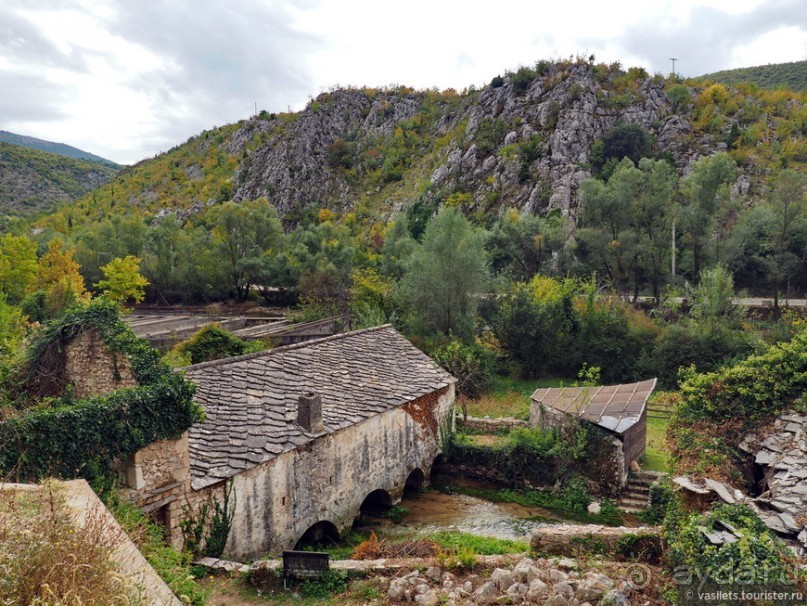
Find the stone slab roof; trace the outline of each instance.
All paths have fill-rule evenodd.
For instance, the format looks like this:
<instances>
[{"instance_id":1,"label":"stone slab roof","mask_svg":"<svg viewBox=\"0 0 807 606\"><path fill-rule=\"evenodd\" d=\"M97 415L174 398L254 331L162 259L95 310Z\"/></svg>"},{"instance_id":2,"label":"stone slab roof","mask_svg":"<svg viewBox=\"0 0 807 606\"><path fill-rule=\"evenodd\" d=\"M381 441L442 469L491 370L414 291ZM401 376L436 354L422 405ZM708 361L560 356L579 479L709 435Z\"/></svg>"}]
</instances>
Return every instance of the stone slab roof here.
<instances>
[{"instance_id":1,"label":"stone slab roof","mask_svg":"<svg viewBox=\"0 0 807 606\"><path fill-rule=\"evenodd\" d=\"M656 378L636 383L607 386L585 387L540 388L532 394L532 400L561 412L587 420L620 435L638 422L646 407L647 401L655 388Z\"/></svg>"},{"instance_id":2,"label":"stone slab roof","mask_svg":"<svg viewBox=\"0 0 807 606\"><path fill-rule=\"evenodd\" d=\"M334 432L448 386L456 380L390 326L384 325L248 355L195 365L185 369L187 378L198 386L195 399L205 409L206 419L190 428L189 440L192 487L197 490L267 461L282 453L304 445L319 436ZM309 434L296 424L298 395L311 391L318 393L322 401L324 433Z\"/></svg>"}]
</instances>

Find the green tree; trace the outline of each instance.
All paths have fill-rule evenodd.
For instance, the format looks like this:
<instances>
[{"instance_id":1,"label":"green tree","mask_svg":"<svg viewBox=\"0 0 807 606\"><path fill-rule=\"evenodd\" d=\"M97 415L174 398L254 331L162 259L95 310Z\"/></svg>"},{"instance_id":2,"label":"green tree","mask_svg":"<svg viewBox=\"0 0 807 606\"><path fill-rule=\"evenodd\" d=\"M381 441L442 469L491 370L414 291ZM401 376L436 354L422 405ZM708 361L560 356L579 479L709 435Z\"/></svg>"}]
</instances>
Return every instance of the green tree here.
<instances>
[{"instance_id":1,"label":"green tree","mask_svg":"<svg viewBox=\"0 0 807 606\"><path fill-rule=\"evenodd\" d=\"M57 240L52 240L49 244L48 251L38 260L37 271L34 281L34 287L38 293L32 293L33 297L41 301L41 309L36 313L42 320L56 317L73 305L80 303L87 303L90 299L78 264L74 258L73 249L63 250L61 243Z\"/></svg>"},{"instance_id":2,"label":"green tree","mask_svg":"<svg viewBox=\"0 0 807 606\"><path fill-rule=\"evenodd\" d=\"M650 156L652 145L652 139L650 133L637 124L621 124L613 128L604 134L602 138L595 141L592 147L590 160L595 173L604 179L608 179L619 162L625 158L629 158L635 165L641 158Z\"/></svg>"},{"instance_id":3,"label":"green tree","mask_svg":"<svg viewBox=\"0 0 807 606\"><path fill-rule=\"evenodd\" d=\"M662 286L667 279L672 239L672 227L675 211L675 199L677 188L677 174L673 166L662 160L644 158L639 161L639 169L642 173L643 182L639 196L635 201L631 213L635 227L638 232L637 242L639 263L642 273L649 282L654 298L660 300Z\"/></svg>"},{"instance_id":4,"label":"green tree","mask_svg":"<svg viewBox=\"0 0 807 606\"><path fill-rule=\"evenodd\" d=\"M633 219L633 208L642 193L644 176L627 157L621 161L607 182L594 179L584 182L581 187L581 202L583 206L583 228L578 231L584 256L594 268L603 270L618 293L626 295L630 278L635 278L639 259L639 234Z\"/></svg>"},{"instance_id":5,"label":"green tree","mask_svg":"<svg viewBox=\"0 0 807 606\"><path fill-rule=\"evenodd\" d=\"M239 302L245 300L255 280L255 276L250 274L249 270L254 267L252 259L259 258L269 249L280 248L283 231L276 210L264 197L254 201L246 200L238 203L229 201L209 209L203 219L212 236L218 275Z\"/></svg>"},{"instance_id":6,"label":"green tree","mask_svg":"<svg viewBox=\"0 0 807 606\"><path fill-rule=\"evenodd\" d=\"M320 223L306 228L298 228L292 236L293 244L291 255L300 277L298 286L301 301L312 317L345 313L349 306L349 294L354 257L356 253L356 246L348 228L344 225L334 223L330 220L325 220Z\"/></svg>"},{"instance_id":7,"label":"green tree","mask_svg":"<svg viewBox=\"0 0 807 606\"><path fill-rule=\"evenodd\" d=\"M128 255L141 257L147 232L147 226L141 217L130 215L116 215L111 218L85 226L75 237L76 246L75 255L76 261L80 264L82 273L87 283L95 283L102 279L103 274L100 268L115 258L122 258Z\"/></svg>"},{"instance_id":8,"label":"green tree","mask_svg":"<svg viewBox=\"0 0 807 606\"><path fill-rule=\"evenodd\" d=\"M401 297L411 311L411 323L416 332L426 335L440 334L451 335L468 340L473 334L478 295L485 292L489 274L486 255L484 249L485 233L471 225L457 209L444 208L427 225L422 242L413 252L407 264L407 269L400 286Z\"/></svg>"},{"instance_id":9,"label":"green tree","mask_svg":"<svg viewBox=\"0 0 807 606\"><path fill-rule=\"evenodd\" d=\"M681 187L684 203L680 211L681 240L689 249L691 256L691 275L693 279L698 277L704 264L708 244L715 234L715 218L721 208L730 203L730 186L734 180L736 172L736 165L729 155L721 152L698 160L694 163L690 172L681 180Z\"/></svg>"},{"instance_id":10,"label":"green tree","mask_svg":"<svg viewBox=\"0 0 807 606\"><path fill-rule=\"evenodd\" d=\"M405 213L401 213L391 225L387 231L381 251L381 269L384 274L396 280L400 280L404 275L406 263L416 245L416 241L411 237Z\"/></svg>"},{"instance_id":11,"label":"green tree","mask_svg":"<svg viewBox=\"0 0 807 606\"><path fill-rule=\"evenodd\" d=\"M546 272L562 265L569 247L571 223L557 212L545 217L529 214L523 215L515 209L508 209L494 224L487 244L493 272L502 273L515 280L528 280L540 271Z\"/></svg>"},{"instance_id":12,"label":"green tree","mask_svg":"<svg viewBox=\"0 0 807 606\"><path fill-rule=\"evenodd\" d=\"M149 283L147 279L140 274L141 259L130 255L123 258L116 258L100 268L104 276L96 285L104 294L106 298L122 306L129 301L137 303L141 302L145 295L145 288Z\"/></svg>"}]
</instances>

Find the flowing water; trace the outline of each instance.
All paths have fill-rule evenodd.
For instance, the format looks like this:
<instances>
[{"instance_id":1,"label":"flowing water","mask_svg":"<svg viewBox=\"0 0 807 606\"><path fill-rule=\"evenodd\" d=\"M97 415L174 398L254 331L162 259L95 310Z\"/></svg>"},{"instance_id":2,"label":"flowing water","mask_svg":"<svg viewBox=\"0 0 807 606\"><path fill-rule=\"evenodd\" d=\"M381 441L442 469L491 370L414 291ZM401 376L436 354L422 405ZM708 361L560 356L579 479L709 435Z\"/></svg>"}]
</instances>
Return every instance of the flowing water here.
<instances>
[{"instance_id":1,"label":"flowing water","mask_svg":"<svg viewBox=\"0 0 807 606\"><path fill-rule=\"evenodd\" d=\"M562 522L562 518L556 514L540 507L526 507L512 503L498 503L467 495L442 492L434 489L403 496L401 505L409 510L408 514L396 523L388 519L376 518L365 519L361 529L382 531L384 535L431 533L442 531L457 531L503 539L526 540L531 530L541 524ZM463 479L450 481L454 486L490 487L483 483Z\"/></svg>"}]
</instances>

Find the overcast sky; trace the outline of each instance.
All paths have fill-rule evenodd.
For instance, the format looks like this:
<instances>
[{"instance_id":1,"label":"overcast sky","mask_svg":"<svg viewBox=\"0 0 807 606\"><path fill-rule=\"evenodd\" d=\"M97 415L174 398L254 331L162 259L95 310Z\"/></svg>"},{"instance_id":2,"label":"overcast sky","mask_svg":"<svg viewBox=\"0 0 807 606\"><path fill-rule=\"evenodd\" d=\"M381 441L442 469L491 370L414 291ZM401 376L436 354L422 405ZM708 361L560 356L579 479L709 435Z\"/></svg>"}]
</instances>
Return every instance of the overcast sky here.
<instances>
[{"instance_id":1,"label":"overcast sky","mask_svg":"<svg viewBox=\"0 0 807 606\"><path fill-rule=\"evenodd\" d=\"M486 84L495 75L544 59L595 54L597 60L645 67L650 72L670 73L672 57L676 57L676 70L688 77L723 69L807 59L807 7L804 0L530 0L463 1L457 0L413 0L396 4L372 0L2 0L0 18L0 129L72 145L121 163L132 163L169 149L205 129L247 118L254 110L281 111L302 109L309 99L334 86L404 84L420 88L457 88Z\"/></svg>"}]
</instances>

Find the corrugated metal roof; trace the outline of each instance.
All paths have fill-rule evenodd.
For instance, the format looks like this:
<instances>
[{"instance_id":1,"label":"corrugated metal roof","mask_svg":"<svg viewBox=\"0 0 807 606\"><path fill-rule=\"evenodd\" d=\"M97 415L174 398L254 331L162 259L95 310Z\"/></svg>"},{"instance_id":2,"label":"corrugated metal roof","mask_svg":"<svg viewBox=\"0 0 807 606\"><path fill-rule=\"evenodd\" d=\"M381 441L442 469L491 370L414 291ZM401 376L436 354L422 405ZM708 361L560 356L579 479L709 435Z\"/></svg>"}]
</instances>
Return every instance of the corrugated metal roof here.
<instances>
[{"instance_id":1,"label":"corrugated metal roof","mask_svg":"<svg viewBox=\"0 0 807 606\"><path fill-rule=\"evenodd\" d=\"M608 386L582 387L540 388L532 394L532 400L559 411L597 424L613 432L621 435L638 421L646 408L647 401L655 388L656 378L635 383Z\"/></svg>"}]
</instances>

